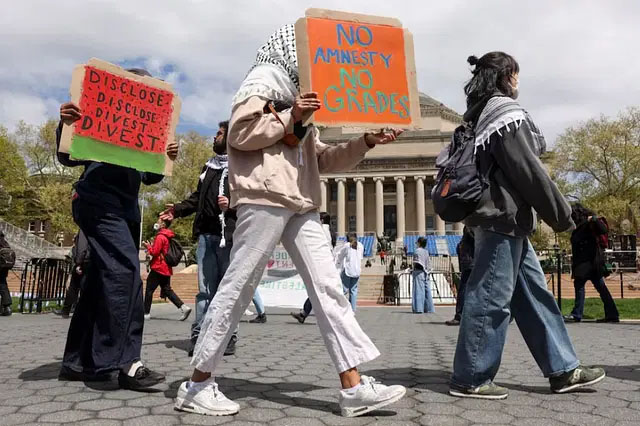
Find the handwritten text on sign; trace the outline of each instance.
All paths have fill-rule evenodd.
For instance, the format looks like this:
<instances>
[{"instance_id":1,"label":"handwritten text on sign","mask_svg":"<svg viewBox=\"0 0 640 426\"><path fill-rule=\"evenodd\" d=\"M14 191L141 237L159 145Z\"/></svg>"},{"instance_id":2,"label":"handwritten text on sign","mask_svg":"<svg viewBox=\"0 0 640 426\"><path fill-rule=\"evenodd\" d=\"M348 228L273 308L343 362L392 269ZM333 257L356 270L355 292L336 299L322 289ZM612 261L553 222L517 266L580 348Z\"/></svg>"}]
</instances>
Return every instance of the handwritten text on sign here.
<instances>
[{"instance_id":1,"label":"handwritten text on sign","mask_svg":"<svg viewBox=\"0 0 640 426\"><path fill-rule=\"evenodd\" d=\"M311 85L313 90L318 92L324 108L316 113L315 119L324 122L356 122L409 124L411 120L408 81L406 73L406 63L403 28L316 18L307 18L307 29L309 44L311 68Z\"/></svg>"},{"instance_id":2,"label":"handwritten text on sign","mask_svg":"<svg viewBox=\"0 0 640 426\"><path fill-rule=\"evenodd\" d=\"M87 65L85 72L80 103L83 118L76 126L76 134L112 144L147 152L164 153L172 114L173 93L143 84Z\"/></svg>"}]
</instances>

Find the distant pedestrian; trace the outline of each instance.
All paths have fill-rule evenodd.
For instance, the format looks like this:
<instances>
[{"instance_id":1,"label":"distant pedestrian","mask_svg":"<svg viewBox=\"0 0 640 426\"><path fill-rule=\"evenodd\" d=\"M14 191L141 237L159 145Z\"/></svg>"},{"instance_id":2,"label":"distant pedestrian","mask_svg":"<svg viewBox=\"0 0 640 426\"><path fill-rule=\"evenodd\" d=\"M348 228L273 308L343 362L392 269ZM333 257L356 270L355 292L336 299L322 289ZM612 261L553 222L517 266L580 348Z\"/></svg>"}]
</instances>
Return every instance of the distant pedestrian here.
<instances>
[{"instance_id":1,"label":"distant pedestrian","mask_svg":"<svg viewBox=\"0 0 640 426\"><path fill-rule=\"evenodd\" d=\"M572 207L572 217L578 227L571 234L572 257L572 276L574 280L575 298L574 307L570 315L564 317L567 322L581 322L583 315L585 296L585 285L587 281L591 281L598 292L604 305L605 317L597 320L600 322L619 322L619 314L615 303L605 283L605 276L609 274L605 266L605 244L608 228L606 221L579 203L575 203Z\"/></svg>"},{"instance_id":2,"label":"distant pedestrian","mask_svg":"<svg viewBox=\"0 0 640 426\"><path fill-rule=\"evenodd\" d=\"M381 264L382 265L386 265L385 258L385 253L384 249L381 249L379 253Z\"/></svg>"},{"instance_id":3,"label":"distant pedestrian","mask_svg":"<svg viewBox=\"0 0 640 426\"><path fill-rule=\"evenodd\" d=\"M456 247L459 265L460 275L456 300L456 310L454 318L451 320L445 321L445 324L451 326L456 326L460 325L461 317L463 311L465 294L468 280L473 268L475 244L472 229L465 226L463 231L463 235L461 240Z\"/></svg>"},{"instance_id":4,"label":"distant pedestrian","mask_svg":"<svg viewBox=\"0 0 640 426\"><path fill-rule=\"evenodd\" d=\"M353 312L356 312L358 290L358 286L361 273L361 265L364 255L364 247L358 240L356 234L353 233L349 235L348 242L343 245L337 256L336 263L341 272L341 277L345 294L351 304Z\"/></svg>"},{"instance_id":5,"label":"distant pedestrian","mask_svg":"<svg viewBox=\"0 0 640 426\"><path fill-rule=\"evenodd\" d=\"M88 271L90 264L90 250L87 238L81 229L76 235L74 239L74 245L71 252L72 262L72 271L69 286L67 289L62 309L55 312L63 318L68 319L78 299L80 293L85 284Z\"/></svg>"},{"instance_id":6,"label":"distant pedestrian","mask_svg":"<svg viewBox=\"0 0 640 426\"><path fill-rule=\"evenodd\" d=\"M169 252L170 242L175 237L175 233L169 229L171 225L171 221L167 219L159 219L154 225L154 229L157 233L154 239L153 243L146 242L144 243L148 253L152 257L150 265L151 270L148 276L144 302L145 314L145 320L151 319L150 311L155 290L159 287L161 288L160 297L169 299L181 312L180 321L184 321L190 316L192 309L181 300L171 287L171 277L173 274L173 269L167 262L165 258Z\"/></svg>"},{"instance_id":7,"label":"distant pedestrian","mask_svg":"<svg viewBox=\"0 0 640 426\"><path fill-rule=\"evenodd\" d=\"M11 248L9 244L5 238L4 233L0 230L0 316L12 316L12 298L8 288L8 284L7 280L9 271L15 262L15 253Z\"/></svg>"},{"instance_id":8,"label":"distant pedestrian","mask_svg":"<svg viewBox=\"0 0 640 426\"><path fill-rule=\"evenodd\" d=\"M435 309L432 295L431 282L431 271L429 259L429 254L426 249L427 241L425 237L419 237L416 243L417 247L414 254L412 277L413 284L412 307L413 313L434 313Z\"/></svg>"}]
</instances>

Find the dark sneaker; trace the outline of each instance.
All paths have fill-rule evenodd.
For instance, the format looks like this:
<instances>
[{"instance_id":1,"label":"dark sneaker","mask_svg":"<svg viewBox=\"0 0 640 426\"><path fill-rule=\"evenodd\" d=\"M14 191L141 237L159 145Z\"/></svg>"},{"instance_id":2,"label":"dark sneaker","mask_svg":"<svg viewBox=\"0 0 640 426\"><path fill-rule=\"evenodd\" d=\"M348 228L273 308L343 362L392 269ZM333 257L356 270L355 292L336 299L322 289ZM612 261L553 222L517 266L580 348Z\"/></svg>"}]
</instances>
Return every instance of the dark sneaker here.
<instances>
[{"instance_id":1,"label":"dark sneaker","mask_svg":"<svg viewBox=\"0 0 640 426\"><path fill-rule=\"evenodd\" d=\"M454 319L446 321L445 322L446 325L449 326L459 326L460 324L460 320L454 318Z\"/></svg>"},{"instance_id":2,"label":"dark sneaker","mask_svg":"<svg viewBox=\"0 0 640 426\"><path fill-rule=\"evenodd\" d=\"M12 311L11 306L7 306L3 308L2 307L1 315L7 317L12 315Z\"/></svg>"},{"instance_id":3,"label":"dark sneaker","mask_svg":"<svg viewBox=\"0 0 640 426\"><path fill-rule=\"evenodd\" d=\"M301 324L302 324L305 322L306 318L301 312L291 312L290 315L294 318Z\"/></svg>"},{"instance_id":4,"label":"dark sneaker","mask_svg":"<svg viewBox=\"0 0 640 426\"><path fill-rule=\"evenodd\" d=\"M225 350L224 355L225 356L230 356L235 354L236 350L236 344L237 338L234 334L234 336L232 336Z\"/></svg>"},{"instance_id":5,"label":"dark sneaker","mask_svg":"<svg viewBox=\"0 0 640 426\"><path fill-rule=\"evenodd\" d=\"M68 312L64 310L56 310L55 309L54 314L59 316L64 319L69 319L70 317L70 312Z\"/></svg>"},{"instance_id":6,"label":"dark sneaker","mask_svg":"<svg viewBox=\"0 0 640 426\"><path fill-rule=\"evenodd\" d=\"M601 368L591 368L580 366L575 369L559 376L552 377L549 379L552 392L557 393L566 393L582 387L590 386L603 380L606 376L605 371Z\"/></svg>"},{"instance_id":7,"label":"dark sneaker","mask_svg":"<svg viewBox=\"0 0 640 426\"><path fill-rule=\"evenodd\" d=\"M83 373L83 372L76 371L70 368L63 366L59 372L58 381L73 381L92 382L96 382L111 381L111 374L107 373L98 374L96 375Z\"/></svg>"},{"instance_id":8,"label":"dark sneaker","mask_svg":"<svg viewBox=\"0 0 640 426\"><path fill-rule=\"evenodd\" d=\"M118 382L121 388L135 391L142 390L146 390L156 385L165 381L165 376L151 370L143 366L138 368L135 374L135 378L130 376L121 371L118 377Z\"/></svg>"},{"instance_id":9,"label":"dark sneaker","mask_svg":"<svg viewBox=\"0 0 640 426\"><path fill-rule=\"evenodd\" d=\"M457 386L451 385L449 392L450 395L463 398L487 399L490 400L500 400L508 398L508 389L499 386L492 382L489 383L475 388L462 388Z\"/></svg>"},{"instance_id":10,"label":"dark sneaker","mask_svg":"<svg viewBox=\"0 0 640 426\"><path fill-rule=\"evenodd\" d=\"M598 323L618 323L620 322L619 318L602 318L595 321Z\"/></svg>"},{"instance_id":11,"label":"dark sneaker","mask_svg":"<svg viewBox=\"0 0 640 426\"><path fill-rule=\"evenodd\" d=\"M565 322L581 322L581 319L573 316L574 315L564 315L563 318Z\"/></svg>"},{"instance_id":12,"label":"dark sneaker","mask_svg":"<svg viewBox=\"0 0 640 426\"><path fill-rule=\"evenodd\" d=\"M266 323L267 321L267 319L266 314L261 314L257 316L255 316L257 317L249 321L249 323Z\"/></svg>"}]
</instances>

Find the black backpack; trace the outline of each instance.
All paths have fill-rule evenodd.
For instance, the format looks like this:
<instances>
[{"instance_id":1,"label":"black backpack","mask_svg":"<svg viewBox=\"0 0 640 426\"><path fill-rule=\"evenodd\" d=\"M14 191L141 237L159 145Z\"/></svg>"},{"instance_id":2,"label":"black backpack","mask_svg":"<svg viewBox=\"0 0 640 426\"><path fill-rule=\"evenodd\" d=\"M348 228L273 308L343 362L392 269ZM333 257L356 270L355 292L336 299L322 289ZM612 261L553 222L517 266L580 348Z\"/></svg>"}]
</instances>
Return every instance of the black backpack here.
<instances>
[{"instance_id":1,"label":"black backpack","mask_svg":"<svg viewBox=\"0 0 640 426\"><path fill-rule=\"evenodd\" d=\"M175 238L169 238L169 247L164 259L168 266L173 267L178 266L182 259L185 255L183 248Z\"/></svg>"},{"instance_id":2,"label":"black backpack","mask_svg":"<svg viewBox=\"0 0 640 426\"><path fill-rule=\"evenodd\" d=\"M450 222L460 222L475 211L484 191L488 186L488 182L478 169L475 154L475 135L473 131L466 130L464 126L459 126L454 132L451 142L438 156L435 166L439 169L432 192L432 199L435 212L444 220Z\"/></svg>"},{"instance_id":3,"label":"black backpack","mask_svg":"<svg viewBox=\"0 0 640 426\"><path fill-rule=\"evenodd\" d=\"M14 250L9 247L2 247L0 250L0 269L11 269L15 266L16 256Z\"/></svg>"}]
</instances>

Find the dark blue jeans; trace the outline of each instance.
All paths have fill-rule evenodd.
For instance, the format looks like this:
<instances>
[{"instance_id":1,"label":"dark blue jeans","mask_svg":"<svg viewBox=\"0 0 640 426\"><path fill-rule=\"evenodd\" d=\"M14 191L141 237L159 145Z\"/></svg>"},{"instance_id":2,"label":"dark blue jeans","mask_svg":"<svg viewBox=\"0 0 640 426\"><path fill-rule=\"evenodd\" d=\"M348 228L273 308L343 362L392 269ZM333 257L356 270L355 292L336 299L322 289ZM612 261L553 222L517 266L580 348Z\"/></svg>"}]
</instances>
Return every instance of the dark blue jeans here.
<instances>
[{"instance_id":1,"label":"dark blue jeans","mask_svg":"<svg viewBox=\"0 0 640 426\"><path fill-rule=\"evenodd\" d=\"M76 200L73 204L73 218L87 237L91 251L90 266L86 284L82 291L70 324L63 360L63 366L88 374L104 373L122 368L140 359L144 319L142 281L140 275L140 264L138 256L139 223L129 222L114 213L96 217L96 211Z\"/></svg>"},{"instance_id":2,"label":"dark blue jeans","mask_svg":"<svg viewBox=\"0 0 640 426\"><path fill-rule=\"evenodd\" d=\"M472 270L470 269L466 269L461 273L458 291L456 299L456 312L454 318L460 322L464 305L466 289L466 285Z\"/></svg>"},{"instance_id":3,"label":"dark blue jeans","mask_svg":"<svg viewBox=\"0 0 640 426\"><path fill-rule=\"evenodd\" d=\"M590 280L598 292L603 303L604 304L605 318L610 319L619 319L619 314L616 305L605 283L605 279L601 277L599 278L595 277ZM575 298L574 307L571 314L574 318L581 320L583 316L585 297L585 285L588 279L574 279Z\"/></svg>"},{"instance_id":4,"label":"dark blue jeans","mask_svg":"<svg viewBox=\"0 0 640 426\"><path fill-rule=\"evenodd\" d=\"M579 363L565 326L563 319L552 294L548 291L545 277L533 248L527 238L512 237L475 228L475 264L466 286L465 301L454 362L451 384L462 387L475 387L492 382L499 369L510 318L513 316L529 349L546 378L573 370Z\"/></svg>"}]
</instances>

